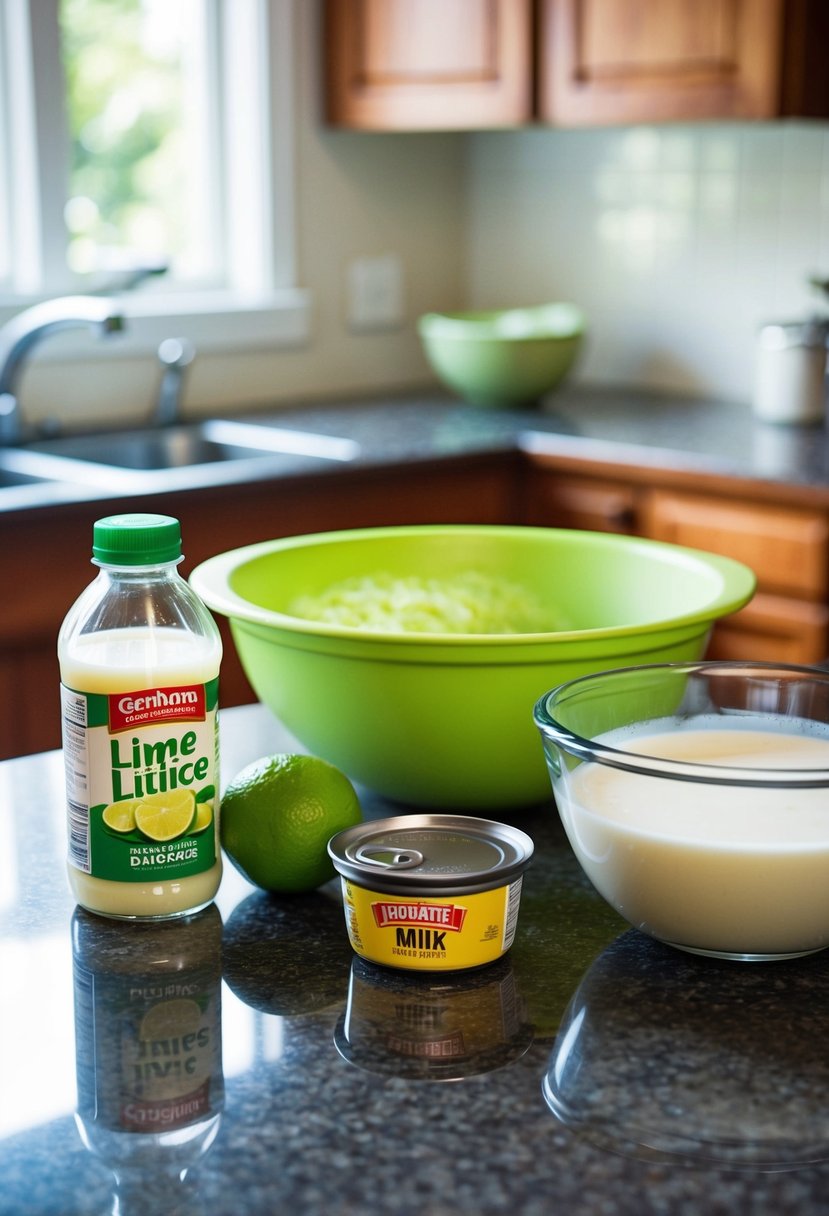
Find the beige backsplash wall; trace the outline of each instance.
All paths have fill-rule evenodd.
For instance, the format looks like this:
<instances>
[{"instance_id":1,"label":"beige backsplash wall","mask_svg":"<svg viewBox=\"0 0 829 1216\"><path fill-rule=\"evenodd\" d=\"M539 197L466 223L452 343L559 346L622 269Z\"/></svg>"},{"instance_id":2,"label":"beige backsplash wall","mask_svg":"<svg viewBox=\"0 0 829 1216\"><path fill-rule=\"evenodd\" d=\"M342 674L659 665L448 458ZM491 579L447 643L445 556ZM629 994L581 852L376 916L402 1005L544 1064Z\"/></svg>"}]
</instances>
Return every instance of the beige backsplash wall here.
<instances>
[{"instance_id":1,"label":"beige backsplash wall","mask_svg":"<svg viewBox=\"0 0 829 1216\"><path fill-rule=\"evenodd\" d=\"M467 242L468 298L479 307L569 298L584 306L590 321L590 338L579 373L584 379L628 383L741 401L751 397L757 327L768 320L800 320L822 304L806 282L811 273L829 274L829 126L822 124L719 124L571 131L532 130L472 135L467 148Z\"/></svg>"},{"instance_id":2,"label":"beige backsplash wall","mask_svg":"<svg viewBox=\"0 0 829 1216\"><path fill-rule=\"evenodd\" d=\"M193 414L232 410L235 406L402 388L430 381L413 324L429 308L524 303L559 297L577 300L588 312L591 333L579 376L596 381L623 382L744 400L750 395L755 329L760 320L804 316L813 302L803 282L813 270L829 272L829 126L775 124L562 131L534 129L474 134L377 135L330 130L320 121L318 5L298 4L296 149L299 285L311 293L311 339L300 348L221 353L199 350L187 387L186 409ZM32 418L60 414L66 423L132 418L150 409L159 376L150 355L145 359L57 364L36 359L24 375L22 398ZM365 334L350 333L345 316L345 272L351 259L396 252L404 266L406 323L401 329Z\"/></svg>"}]
</instances>

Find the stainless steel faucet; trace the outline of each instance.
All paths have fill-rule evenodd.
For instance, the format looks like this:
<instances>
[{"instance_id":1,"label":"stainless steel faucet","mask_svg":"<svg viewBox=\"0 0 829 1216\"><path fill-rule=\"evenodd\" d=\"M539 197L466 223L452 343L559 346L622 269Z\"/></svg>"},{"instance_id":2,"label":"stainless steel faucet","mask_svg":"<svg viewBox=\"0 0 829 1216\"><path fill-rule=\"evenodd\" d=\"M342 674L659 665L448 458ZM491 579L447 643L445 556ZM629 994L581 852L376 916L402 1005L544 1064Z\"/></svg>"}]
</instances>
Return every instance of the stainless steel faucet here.
<instances>
[{"instance_id":1,"label":"stainless steel faucet","mask_svg":"<svg viewBox=\"0 0 829 1216\"><path fill-rule=\"evenodd\" d=\"M169 338L162 341L158 348L158 358L163 370L155 409L154 422L160 426L171 426L180 420L182 399L187 372L195 357L195 350L191 342L185 338Z\"/></svg>"},{"instance_id":2,"label":"stainless steel faucet","mask_svg":"<svg viewBox=\"0 0 829 1216\"><path fill-rule=\"evenodd\" d=\"M124 329L124 319L116 310L112 301L104 298L80 295L56 298L33 306L21 312L0 328L0 444L17 444L24 437L17 391L18 380L23 365L33 347L52 334L65 329L86 328L104 336Z\"/></svg>"}]
</instances>

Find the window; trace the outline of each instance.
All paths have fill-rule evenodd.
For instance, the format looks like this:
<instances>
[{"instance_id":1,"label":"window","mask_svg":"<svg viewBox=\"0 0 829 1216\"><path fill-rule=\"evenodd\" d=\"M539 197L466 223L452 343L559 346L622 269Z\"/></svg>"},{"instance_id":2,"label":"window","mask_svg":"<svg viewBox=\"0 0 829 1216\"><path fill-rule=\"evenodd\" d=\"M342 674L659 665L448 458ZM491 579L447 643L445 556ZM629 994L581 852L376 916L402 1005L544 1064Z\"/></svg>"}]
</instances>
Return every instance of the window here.
<instances>
[{"instance_id":1,"label":"window","mask_svg":"<svg viewBox=\"0 0 829 1216\"><path fill-rule=\"evenodd\" d=\"M169 316L202 347L220 343L233 347L305 337L306 301L294 284L292 146L293 0L5 0L0 9L0 173L11 189L0 192L0 316L4 317L37 300L70 292L122 290L146 274L143 290L120 297L130 322L125 342L105 345L133 352L153 346L169 331Z\"/></svg>"},{"instance_id":2,"label":"window","mask_svg":"<svg viewBox=\"0 0 829 1216\"><path fill-rule=\"evenodd\" d=\"M210 171L219 161L211 133L219 128L210 84L215 53L210 6L199 0L59 0L58 17L69 134L68 198L64 208L68 269L94 282L116 271L138 271L167 265L171 282L199 287L221 285L225 256L218 180Z\"/></svg>"}]
</instances>

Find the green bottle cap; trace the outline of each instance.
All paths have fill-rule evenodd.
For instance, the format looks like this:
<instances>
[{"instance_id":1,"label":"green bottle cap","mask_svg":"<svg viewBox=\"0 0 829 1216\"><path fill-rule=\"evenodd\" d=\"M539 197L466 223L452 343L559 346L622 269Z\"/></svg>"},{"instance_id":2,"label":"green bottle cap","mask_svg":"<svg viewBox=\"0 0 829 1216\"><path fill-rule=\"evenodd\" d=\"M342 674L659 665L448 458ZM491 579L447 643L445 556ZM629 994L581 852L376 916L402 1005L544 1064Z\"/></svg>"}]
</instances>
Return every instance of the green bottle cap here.
<instances>
[{"instance_id":1,"label":"green bottle cap","mask_svg":"<svg viewBox=\"0 0 829 1216\"><path fill-rule=\"evenodd\" d=\"M181 556L181 532L179 520L169 516L145 513L111 515L96 522L93 529L93 560L99 564L122 566L148 566L177 561Z\"/></svg>"}]
</instances>

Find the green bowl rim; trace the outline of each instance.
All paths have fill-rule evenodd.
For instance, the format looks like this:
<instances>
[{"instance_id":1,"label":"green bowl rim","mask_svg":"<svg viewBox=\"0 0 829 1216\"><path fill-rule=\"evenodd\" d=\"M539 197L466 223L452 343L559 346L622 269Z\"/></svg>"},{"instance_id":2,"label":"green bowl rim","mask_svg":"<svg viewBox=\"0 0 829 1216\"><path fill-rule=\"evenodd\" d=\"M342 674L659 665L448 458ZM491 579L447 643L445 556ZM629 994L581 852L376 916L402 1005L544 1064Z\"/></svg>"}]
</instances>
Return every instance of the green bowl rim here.
<instances>
[{"instance_id":1,"label":"green bowl rim","mask_svg":"<svg viewBox=\"0 0 829 1216\"><path fill-rule=\"evenodd\" d=\"M756 588L756 575L748 566L731 558L665 542L632 536L567 529L517 525L429 524L373 527L304 534L255 543L219 554L195 566L188 579L208 608L233 620L272 627L294 634L416 647L500 648L541 642L572 643L652 634L714 621L743 607L752 597ZM518 537L525 539L557 537L567 542L600 546L610 544L652 552L662 551L677 565L701 565L720 574L723 583L719 593L703 608L678 616L638 624L577 630L511 634L424 633L363 629L308 620L252 604L232 590L229 577L240 565L275 552L350 541L413 536L442 536L451 535Z\"/></svg>"},{"instance_id":2,"label":"green bowl rim","mask_svg":"<svg viewBox=\"0 0 829 1216\"><path fill-rule=\"evenodd\" d=\"M453 341L464 340L510 342L569 341L583 337L587 327L586 314L579 306L569 301L560 300L539 305L483 310L432 311L421 315L416 322L421 338ZM560 309L571 314L571 324L558 329L511 335L500 332L495 328L495 323L504 317L514 314L542 314L552 309Z\"/></svg>"}]
</instances>

